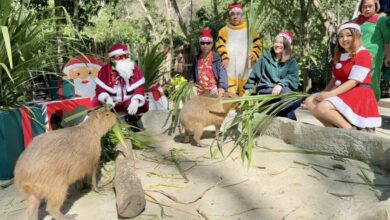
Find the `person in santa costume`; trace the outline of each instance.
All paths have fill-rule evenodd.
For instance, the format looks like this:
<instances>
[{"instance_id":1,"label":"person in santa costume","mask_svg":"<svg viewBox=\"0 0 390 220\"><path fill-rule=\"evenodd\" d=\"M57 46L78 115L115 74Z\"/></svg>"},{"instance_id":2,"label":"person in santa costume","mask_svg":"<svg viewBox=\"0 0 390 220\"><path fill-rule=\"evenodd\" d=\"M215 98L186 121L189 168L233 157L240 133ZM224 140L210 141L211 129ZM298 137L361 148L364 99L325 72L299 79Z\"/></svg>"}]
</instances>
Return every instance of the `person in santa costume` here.
<instances>
[{"instance_id":1,"label":"person in santa costume","mask_svg":"<svg viewBox=\"0 0 390 220\"><path fill-rule=\"evenodd\" d=\"M114 44L109 51L110 64L103 66L100 70L97 78L95 79L96 83L96 96L99 102L113 106L117 112L121 112L125 111L131 116L140 114L148 111L148 103L145 98L144 89L145 78L143 76L140 70L129 57L129 51L127 46L123 44Z\"/></svg>"},{"instance_id":2,"label":"person in santa costume","mask_svg":"<svg viewBox=\"0 0 390 220\"><path fill-rule=\"evenodd\" d=\"M361 29L362 35L363 46L370 52L372 60L372 67L373 69L371 73L372 77L372 84L375 94L377 100L379 100L381 95L380 86L381 73L381 69L384 62L385 66L390 66L390 25L389 18L381 15L377 13L380 9L380 5L378 0L361 0L359 6L359 12L361 13L353 22L359 25ZM390 75L385 77L390 78Z\"/></svg>"},{"instance_id":3,"label":"person in santa costume","mask_svg":"<svg viewBox=\"0 0 390 220\"><path fill-rule=\"evenodd\" d=\"M234 4L229 6L229 21L226 26L219 30L216 46L218 54L222 57L222 67L227 70L228 80L229 92L244 95L244 86L248 77L249 71L248 58L252 63L256 63L257 59L262 56L262 42L258 33L254 31L249 38L248 36L247 23L242 21L242 16L243 10L241 4ZM253 41L253 45L249 50L248 45L248 40Z\"/></svg>"},{"instance_id":4,"label":"person in santa costume","mask_svg":"<svg viewBox=\"0 0 390 220\"><path fill-rule=\"evenodd\" d=\"M364 129L368 131L374 131L375 128L381 126L381 117L379 113L378 106L372 86L371 74L372 66L371 56L368 50L362 47L361 34L361 30L359 25L355 23L345 23L338 28L337 33L337 43L333 60L333 76L324 91L314 94L306 99L305 103L310 112L327 127L333 127L350 129L354 127L360 129Z\"/></svg>"},{"instance_id":5,"label":"person in santa costume","mask_svg":"<svg viewBox=\"0 0 390 220\"><path fill-rule=\"evenodd\" d=\"M217 95L219 97L223 97L228 88L227 75L226 70L222 66L222 62L221 58L217 53L212 50L213 46L213 38L211 33L211 29L201 29L199 38L200 52L195 58L193 64L193 73L190 77L189 81L194 82L199 86L197 90L198 95L206 93L213 95Z\"/></svg>"},{"instance_id":6,"label":"person in santa costume","mask_svg":"<svg viewBox=\"0 0 390 220\"><path fill-rule=\"evenodd\" d=\"M249 93L255 89L254 93L259 94L272 94L277 95L297 90L299 82L298 69L297 61L292 55L292 50L293 36L291 32L284 30L275 37L272 48L269 52L265 52L256 64L250 74L247 82L244 87ZM286 117L296 121L296 117L294 110L299 107L302 101L298 101L290 106L278 113L278 116Z\"/></svg>"}]
</instances>

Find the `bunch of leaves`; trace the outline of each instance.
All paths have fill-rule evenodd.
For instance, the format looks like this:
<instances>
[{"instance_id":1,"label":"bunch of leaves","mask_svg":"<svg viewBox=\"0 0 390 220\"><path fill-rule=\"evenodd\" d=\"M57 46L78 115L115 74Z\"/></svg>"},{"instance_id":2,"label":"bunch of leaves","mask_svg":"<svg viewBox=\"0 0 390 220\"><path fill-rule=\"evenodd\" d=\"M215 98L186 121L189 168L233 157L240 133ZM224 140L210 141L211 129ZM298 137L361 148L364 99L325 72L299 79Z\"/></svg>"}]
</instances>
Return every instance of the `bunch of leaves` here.
<instances>
[{"instance_id":1,"label":"bunch of leaves","mask_svg":"<svg viewBox=\"0 0 390 220\"><path fill-rule=\"evenodd\" d=\"M55 25L55 21L64 19L66 18L52 16L49 18L45 18L46 13L54 12L55 9L48 9L37 12L33 10L28 10L22 5L10 0L1 0L0 5L1 10L0 17L0 109L4 109L20 105L27 101L25 94L27 90L31 93L34 88L34 79L46 75L54 74L55 67L57 59L65 54L58 54L56 46L58 42L62 37L57 35Z\"/></svg>"},{"instance_id":2,"label":"bunch of leaves","mask_svg":"<svg viewBox=\"0 0 390 220\"><path fill-rule=\"evenodd\" d=\"M224 128L221 137L221 144L230 135L233 128L239 130L239 134L234 139L234 148L230 151L226 157L230 156L232 152L239 147L241 150L241 158L243 162L248 161L248 166L251 164L253 147L254 147L254 140L256 135L260 135L270 123L273 117L274 117L281 111L292 104L308 96L306 93L293 92L277 95L265 95L245 96L221 101L221 103L226 103L237 102L236 115L230 124ZM224 155L222 145L218 143L218 147L221 154Z\"/></svg>"},{"instance_id":3,"label":"bunch of leaves","mask_svg":"<svg viewBox=\"0 0 390 220\"><path fill-rule=\"evenodd\" d=\"M195 96L195 90L196 84L195 84L191 82L185 82L187 83L182 83L177 87L179 88L175 89L173 93L169 96L169 100L173 102L174 104L173 108L170 112L169 116L167 117L171 117L171 123L168 129L168 134L170 135L175 132L176 129L179 125L179 116L182 105L188 100Z\"/></svg>"},{"instance_id":4,"label":"bunch of leaves","mask_svg":"<svg viewBox=\"0 0 390 220\"><path fill-rule=\"evenodd\" d=\"M145 50L145 48L139 50L138 55L138 61L139 67L144 76L145 80L145 91L148 91L149 88L156 83L158 83L162 74L160 71L163 62L165 57L165 52L161 51L159 51L159 44L157 44Z\"/></svg>"}]
</instances>

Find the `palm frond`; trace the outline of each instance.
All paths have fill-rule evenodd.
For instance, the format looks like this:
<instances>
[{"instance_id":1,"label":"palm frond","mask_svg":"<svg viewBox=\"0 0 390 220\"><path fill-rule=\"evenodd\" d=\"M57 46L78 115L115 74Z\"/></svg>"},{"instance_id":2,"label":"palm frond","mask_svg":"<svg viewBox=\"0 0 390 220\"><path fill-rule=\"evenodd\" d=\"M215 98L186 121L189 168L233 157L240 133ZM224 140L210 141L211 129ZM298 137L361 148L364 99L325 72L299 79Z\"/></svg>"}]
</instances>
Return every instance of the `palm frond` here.
<instances>
[{"instance_id":1,"label":"palm frond","mask_svg":"<svg viewBox=\"0 0 390 220\"><path fill-rule=\"evenodd\" d=\"M145 80L145 91L149 91L147 90L154 84L158 82L162 74L160 71L162 63L163 63L166 52L159 51L159 44L157 44L146 50L141 50L140 49L138 58L139 60L139 67L144 76Z\"/></svg>"}]
</instances>

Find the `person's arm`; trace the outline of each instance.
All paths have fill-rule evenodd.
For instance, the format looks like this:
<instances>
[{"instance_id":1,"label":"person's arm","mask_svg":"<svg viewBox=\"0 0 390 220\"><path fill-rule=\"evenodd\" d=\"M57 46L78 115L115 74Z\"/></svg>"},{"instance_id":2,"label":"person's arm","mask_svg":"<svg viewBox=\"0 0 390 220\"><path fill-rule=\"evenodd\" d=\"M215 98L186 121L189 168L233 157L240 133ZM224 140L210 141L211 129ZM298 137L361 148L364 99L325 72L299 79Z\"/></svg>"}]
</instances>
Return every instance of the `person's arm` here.
<instances>
[{"instance_id":1,"label":"person's arm","mask_svg":"<svg viewBox=\"0 0 390 220\"><path fill-rule=\"evenodd\" d=\"M255 62L262 56L263 52L263 46L262 41L258 32L254 32L253 31L252 36L253 41L252 39L253 44L251 49L251 53L252 61Z\"/></svg>"},{"instance_id":2,"label":"person's arm","mask_svg":"<svg viewBox=\"0 0 390 220\"><path fill-rule=\"evenodd\" d=\"M333 76L323 91L329 91L333 89L334 87L335 89L335 83L336 81L334 77Z\"/></svg>"},{"instance_id":3,"label":"person's arm","mask_svg":"<svg viewBox=\"0 0 390 220\"><path fill-rule=\"evenodd\" d=\"M286 76L277 83L279 85L283 87L287 87L294 91L298 89L299 80L298 71L298 66L296 61L293 57L289 62Z\"/></svg>"},{"instance_id":4,"label":"person's arm","mask_svg":"<svg viewBox=\"0 0 390 220\"><path fill-rule=\"evenodd\" d=\"M145 79L142 74L138 66L135 66L133 72L134 70L134 74L132 78L131 79L131 85L137 85L136 89L135 87L131 99L132 101L136 99L137 99L139 108L145 104L145 98L144 85Z\"/></svg>"},{"instance_id":5,"label":"person's arm","mask_svg":"<svg viewBox=\"0 0 390 220\"><path fill-rule=\"evenodd\" d=\"M252 70L244 87L245 90L250 90L256 87L260 80L261 71L262 65L262 58L260 58L257 62L253 69Z\"/></svg>"},{"instance_id":6,"label":"person's arm","mask_svg":"<svg viewBox=\"0 0 390 220\"><path fill-rule=\"evenodd\" d=\"M222 60L229 59L228 51L227 50L226 46L226 42L228 38L228 33L226 27L224 27L219 31L218 36L216 43L216 49L219 55L221 56Z\"/></svg>"},{"instance_id":7,"label":"person's arm","mask_svg":"<svg viewBox=\"0 0 390 220\"><path fill-rule=\"evenodd\" d=\"M384 64L386 67L390 67L390 17L384 16L382 17L380 17L377 24L382 36L384 45Z\"/></svg>"},{"instance_id":8,"label":"person's arm","mask_svg":"<svg viewBox=\"0 0 390 220\"><path fill-rule=\"evenodd\" d=\"M218 88L220 88L224 90L226 93L228 90L228 83L227 74L226 70L222 67L222 65L221 61L218 61L216 65L217 65L218 77Z\"/></svg>"},{"instance_id":9,"label":"person's arm","mask_svg":"<svg viewBox=\"0 0 390 220\"><path fill-rule=\"evenodd\" d=\"M339 86L329 91L324 91L319 94L316 98L317 101L322 101L330 97L339 95L346 92L355 87L359 84L359 81L353 79L349 79L349 80L345 82Z\"/></svg>"}]
</instances>

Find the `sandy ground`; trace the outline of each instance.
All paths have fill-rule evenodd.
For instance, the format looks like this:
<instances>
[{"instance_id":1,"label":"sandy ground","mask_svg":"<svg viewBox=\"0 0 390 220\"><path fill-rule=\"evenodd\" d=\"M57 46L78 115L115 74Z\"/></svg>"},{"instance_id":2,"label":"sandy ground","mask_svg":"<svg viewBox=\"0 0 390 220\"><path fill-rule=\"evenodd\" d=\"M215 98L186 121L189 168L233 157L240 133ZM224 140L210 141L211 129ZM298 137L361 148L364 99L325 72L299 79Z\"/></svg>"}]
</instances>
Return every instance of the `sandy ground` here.
<instances>
[{"instance_id":1,"label":"sandy ground","mask_svg":"<svg viewBox=\"0 0 390 220\"><path fill-rule=\"evenodd\" d=\"M316 219L369 219L366 215L370 215L375 219L380 219L377 213L386 214L386 207L390 208L390 202L386 201L390 193L386 189L357 183L364 183L364 177L376 184L390 184L390 179L387 172L359 161L347 159L334 158L327 156L285 152L287 150L301 150L277 139L266 136L259 137L253 153L252 165L243 164L237 150L224 161L219 153L212 159L209 148L201 148L181 143L183 135L168 136L160 135L154 137L155 148L143 151L135 150L137 174L141 180L148 199L145 211L135 219L208 219L212 220L223 219L267 219ZM80 220L106 220L117 219L114 191L107 187L101 194L86 190L78 193L71 193L63 208L63 212L73 216ZM24 200L13 185L0 191L0 220L26 219ZM182 176L172 161L171 154L172 149L176 150L179 163L188 178L188 182ZM213 130L207 130L204 135L205 143L212 144ZM44 210L44 204L41 204L40 219L51 219ZM224 144L224 153L227 154L232 147L232 142ZM297 115L303 121L308 120L304 111ZM111 164L105 166L108 171L113 169ZM339 181L354 182L356 183L347 183ZM390 130L382 129L386 133Z\"/></svg>"}]
</instances>

